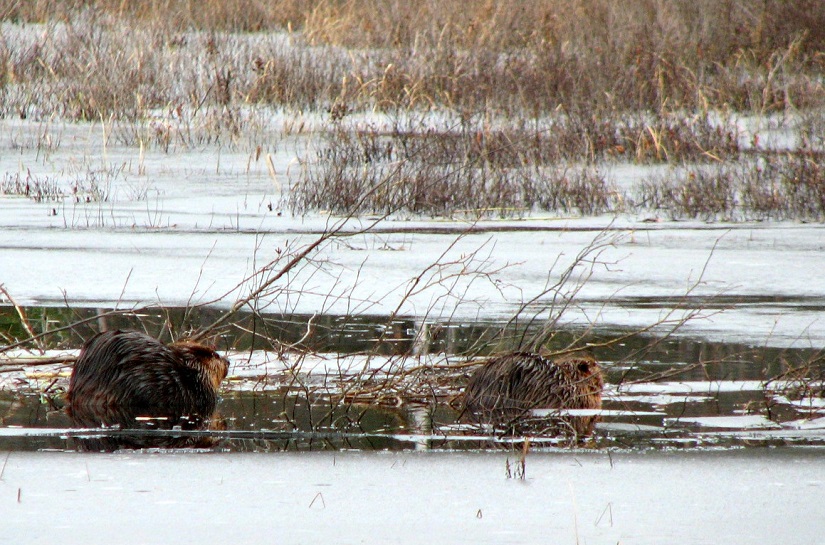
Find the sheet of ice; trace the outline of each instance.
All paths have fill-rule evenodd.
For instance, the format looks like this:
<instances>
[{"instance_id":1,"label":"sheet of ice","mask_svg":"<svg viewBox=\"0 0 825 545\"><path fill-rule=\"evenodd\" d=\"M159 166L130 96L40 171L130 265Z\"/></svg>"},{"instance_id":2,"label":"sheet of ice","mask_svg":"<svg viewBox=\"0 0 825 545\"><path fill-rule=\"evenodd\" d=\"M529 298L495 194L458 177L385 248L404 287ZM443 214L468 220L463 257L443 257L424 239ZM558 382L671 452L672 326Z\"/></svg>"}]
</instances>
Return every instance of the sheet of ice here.
<instances>
[{"instance_id":1,"label":"sheet of ice","mask_svg":"<svg viewBox=\"0 0 825 545\"><path fill-rule=\"evenodd\" d=\"M691 381L649 382L633 384L623 384L619 386L619 391L623 393L644 394L644 393L676 395L681 394L716 394L724 392L755 391L760 391L764 389L764 382L752 380L732 380L730 381Z\"/></svg>"},{"instance_id":2,"label":"sheet of ice","mask_svg":"<svg viewBox=\"0 0 825 545\"><path fill-rule=\"evenodd\" d=\"M62 453L14 453L5 459L0 495L2 537L9 542L212 543L418 543L422 540L441 543L508 543L747 544L761 542L796 544L819 543L825 527L825 504L821 501L825 479L825 459L819 451L792 449L775 451L757 450L714 453L552 453L527 455L525 480L506 478L506 464L515 465L517 453L391 453L159 454L86 455Z\"/></svg>"},{"instance_id":3,"label":"sheet of ice","mask_svg":"<svg viewBox=\"0 0 825 545\"><path fill-rule=\"evenodd\" d=\"M587 279L562 321L599 327L646 327L660 320L678 321L697 305L707 309L684 327L682 332L755 344L824 347L825 269L825 226L819 224L666 222L651 224L633 216L581 218L538 216L524 220L446 221L394 217L378 223L369 233L353 234L371 223L368 217L350 221L342 231L350 236L334 239L311 255L313 261L293 272L264 299L271 311L387 314L394 311L435 320L507 319L522 304L540 295L605 227L612 237L592 266L581 264L574 279ZM65 190L95 173L102 181L108 200L88 203L70 196L56 202L35 202L22 197L0 195L0 281L21 304L106 306L171 305L210 302L226 308L249 291L248 275L263 265L311 242L337 219L320 213L295 218L281 205L306 144L300 137L285 141L271 153L277 177L271 178L265 160L250 152L212 148L180 150L173 154L101 144L100 124L60 126L61 145L48 153L36 147L42 129L15 122L8 141L0 144L13 152L0 155L0 171L51 180ZM547 316L553 298L547 294L530 305L528 311ZM410 287L423 271L422 280L411 294Z\"/></svg>"},{"instance_id":4,"label":"sheet of ice","mask_svg":"<svg viewBox=\"0 0 825 545\"><path fill-rule=\"evenodd\" d=\"M787 428L803 430L825 430L825 417L820 417L818 418L803 419L782 423L783 427Z\"/></svg>"},{"instance_id":5,"label":"sheet of ice","mask_svg":"<svg viewBox=\"0 0 825 545\"><path fill-rule=\"evenodd\" d=\"M739 430L758 429L762 428L779 429L781 426L762 415L744 415L740 416L731 416L683 417L665 419L665 422L671 425L676 424L694 424L702 427L735 429Z\"/></svg>"},{"instance_id":6,"label":"sheet of ice","mask_svg":"<svg viewBox=\"0 0 825 545\"><path fill-rule=\"evenodd\" d=\"M578 416L591 416L595 415L615 417L630 416L663 416L667 414L663 412L652 411L615 410L603 409L532 409L530 412L532 416L540 417L561 415Z\"/></svg>"},{"instance_id":7,"label":"sheet of ice","mask_svg":"<svg viewBox=\"0 0 825 545\"><path fill-rule=\"evenodd\" d=\"M694 393L676 393L672 394L652 395L610 395L605 397L615 402L632 402L648 404L659 407L662 407L675 404L698 403L709 401L715 398L709 395L698 395Z\"/></svg>"}]
</instances>

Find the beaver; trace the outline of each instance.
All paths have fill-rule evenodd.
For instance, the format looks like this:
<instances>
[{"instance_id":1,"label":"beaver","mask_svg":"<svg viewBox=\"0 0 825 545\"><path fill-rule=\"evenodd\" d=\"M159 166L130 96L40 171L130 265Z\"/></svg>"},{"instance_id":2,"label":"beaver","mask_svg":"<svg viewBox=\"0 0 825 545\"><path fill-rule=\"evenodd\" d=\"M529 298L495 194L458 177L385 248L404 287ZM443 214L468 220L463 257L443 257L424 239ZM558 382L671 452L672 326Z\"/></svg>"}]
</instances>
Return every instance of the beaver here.
<instances>
[{"instance_id":1,"label":"beaver","mask_svg":"<svg viewBox=\"0 0 825 545\"><path fill-rule=\"evenodd\" d=\"M215 410L219 386L228 373L228 362L211 348L194 342L184 340L167 345L152 337L139 332L114 330L97 334L85 343L71 373L67 396L70 416L82 420L97 414L118 414L118 421L135 417L163 418L174 422L181 419L208 419Z\"/></svg>"},{"instance_id":2,"label":"beaver","mask_svg":"<svg viewBox=\"0 0 825 545\"><path fill-rule=\"evenodd\" d=\"M503 425L514 431L525 431L525 424L535 424L536 420L530 418L532 409L600 409L603 384L601 369L592 354L580 351L553 358L540 353L516 352L491 357L469 378L464 397L464 413L477 423L489 423L499 426ZM563 416L553 419L561 426L555 431L559 434L572 431L576 436L583 437L591 433L598 419L598 415L588 416Z\"/></svg>"}]
</instances>

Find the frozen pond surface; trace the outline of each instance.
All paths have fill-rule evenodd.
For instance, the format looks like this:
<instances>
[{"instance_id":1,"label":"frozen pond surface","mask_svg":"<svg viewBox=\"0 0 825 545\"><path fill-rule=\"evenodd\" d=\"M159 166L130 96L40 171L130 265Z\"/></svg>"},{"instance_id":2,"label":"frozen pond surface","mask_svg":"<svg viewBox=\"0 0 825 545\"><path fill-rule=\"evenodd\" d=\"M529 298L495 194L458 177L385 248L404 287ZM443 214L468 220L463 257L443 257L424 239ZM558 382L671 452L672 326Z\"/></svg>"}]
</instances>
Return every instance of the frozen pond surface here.
<instances>
[{"instance_id":1,"label":"frozen pond surface","mask_svg":"<svg viewBox=\"0 0 825 545\"><path fill-rule=\"evenodd\" d=\"M578 293L579 304L569 311L568 322L601 326L644 327L665 317L680 318L685 308L670 314L676 305L707 307L707 318L688 323L683 331L713 338L772 345L825 347L825 277L817 272L825 269L825 230L819 225L759 225L715 227L668 224L651 228L630 223L609 233L618 240L599 257L610 266L599 267ZM456 241L460 227L452 226L443 233L427 233L427 225L387 222L382 229L404 229L400 232L375 232L329 243L313 255L326 269L302 268L290 280L305 290L273 301L273 309L310 315L315 312L343 314L353 310L384 315L401 305L401 314L460 319L508 318L521 304L540 294L598 234L591 230L596 220L506 223L513 231L483 231L504 226L495 222L482 222L474 227L480 231ZM61 305L66 296L75 304L103 307L155 304L170 306L214 301L241 284L257 264L276 259L278 251L312 242L317 235L302 234L293 220L284 220L283 230L266 232L160 231L3 226L0 232L3 284L21 303ZM402 301L411 280L442 254L444 263L459 259L478 251L474 265L492 275L469 285L469 277L450 290L440 285ZM17 199L13 204L22 206L16 213L29 217L35 204ZM7 199L0 199L2 220L9 216ZM228 306L235 300L222 300L216 304ZM539 298L534 307L548 302Z\"/></svg>"},{"instance_id":2,"label":"frozen pond surface","mask_svg":"<svg viewBox=\"0 0 825 545\"><path fill-rule=\"evenodd\" d=\"M4 369L0 376L0 537L0 542L76 542L165 543L272 542L419 543L423 539L460 543L820 543L825 532L823 498L825 408L819 398L790 398L764 388L785 357L814 357L825 345L825 229L821 224L673 222L627 215L616 218L543 217L474 221L390 217L362 232L371 219L350 220L340 236L319 247L262 306L265 311L300 317L396 313L409 321L402 333L433 321L454 328L505 321L523 304L530 315L548 316L551 299L541 294L594 239L610 242L573 276L576 298L561 322L603 332L626 331L703 310L678 330L682 345L640 362L602 353L608 372L605 410L594 437L596 451L570 451L538 440L526 460L526 479L505 477L520 457L506 442L467 442L448 407L433 422L414 407L371 409L348 436L278 435L312 426L312 412L285 423L283 407L294 400L285 385L289 362L253 350L230 354L233 366L219 406L227 428L215 433L222 442L208 451L70 453L85 436L69 433L70 422L38 395L65 384L67 370L59 365ZM282 202L306 149L305 135L286 137L274 126L271 151L274 179L262 157L241 143L229 149L139 150L103 140L101 124L69 125L2 120L0 171L53 184L66 196L40 203L21 196L0 195L0 283L23 306L122 308L206 304L224 310L250 290L249 275L264 264L310 243L339 219L322 214L292 218ZM312 380L362 369L364 361L318 352L302 368ZM659 381L619 381L634 369L651 374L701 362L694 372ZM646 167L615 166L617 183L631 183ZM427 269L431 286L410 294L410 283ZM84 202L92 182L108 196L102 201ZM332 448L338 452L262 452ZM763 346L764 360L748 351ZM470 273L446 283L457 270Z\"/></svg>"},{"instance_id":3,"label":"frozen pond surface","mask_svg":"<svg viewBox=\"0 0 825 545\"><path fill-rule=\"evenodd\" d=\"M371 224L371 218L352 219L340 232L353 235L332 239L311 255L312 264L292 272L288 285L270 297L268 310L305 314L398 313L434 319L507 319L522 304L537 298L530 310L539 314L550 302L541 292L555 282L576 256L607 228L604 250L591 256L597 263L580 265L573 280L590 275L565 317L566 322L605 327L645 327L663 318L678 319L686 308L707 307L705 318L689 321L681 331L716 339L775 346L825 347L825 275L825 228L822 224L756 223L648 222L655 214L642 216L569 218L542 216L521 220L452 221L391 217L356 235ZM255 149L182 149L169 153L118 146L112 137L103 145L104 127L99 124L64 125L3 120L7 137L0 167L8 176L55 186L66 196L40 203L21 196L0 195L0 280L19 303L106 307L154 304L166 306L205 303L227 308L248 289L247 276L263 264L311 242L339 219L320 214L293 218L283 200L300 169L296 158L309 156L307 136L272 135L272 177L264 155ZM407 295L411 281L437 261L442 265L423 280L463 271L465 276ZM648 167L606 166L620 184L644 176ZM107 200L85 202L93 185ZM50 150L43 141L50 138L60 143Z\"/></svg>"},{"instance_id":4,"label":"frozen pond surface","mask_svg":"<svg viewBox=\"0 0 825 545\"><path fill-rule=\"evenodd\" d=\"M13 453L3 461L0 495L2 541L10 543L70 542L185 543L421 543L422 539L443 543L564 543L683 544L821 543L825 524L825 460L820 451L761 449L702 453L600 453L582 452L527 455L525 479L506 478L506 467L515 457L502 453L404 453L200 454L196 453L84 455L68 453Z\"/></svg>"}]
</instances>

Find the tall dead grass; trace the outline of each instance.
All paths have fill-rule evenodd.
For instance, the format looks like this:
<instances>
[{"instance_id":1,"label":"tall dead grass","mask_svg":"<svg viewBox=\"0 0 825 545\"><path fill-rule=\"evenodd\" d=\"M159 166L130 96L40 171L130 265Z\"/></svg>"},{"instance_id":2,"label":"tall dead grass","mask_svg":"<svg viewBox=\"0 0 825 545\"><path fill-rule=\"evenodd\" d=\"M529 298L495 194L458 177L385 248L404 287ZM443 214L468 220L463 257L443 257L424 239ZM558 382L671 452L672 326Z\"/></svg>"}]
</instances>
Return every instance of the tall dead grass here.
<instances>
[{"instance_id":1,"label":"tall dead grass","mask_svg":"<svg viewBox=\"0 0 825 545\"><path fill-rule=\"evenodd\" d=\"M618 210L621 200L604 174L594 167L568 166L567 157L549 131L529 132L513 129L485 129L471 125L439 130L420 128L382 131L372 127L354 127L338 122L335 130L326 135L310 160L300 172L289 194L289 208L297 215L320 209L339 214L357 213L476 217L504 217L521 216L537 210L590 215Z\"/></svg>"},{"instance_id":2,"label":"tall dead grass","mask_svg":"<svg viewBox=\"0 0 825 545\"><path fill-rule=\"evenodd\" d=\"M732 111L760 115L817 110L825 105L825 3L816 0L743 2L732 0L635 0L617 3L604 0L492 1L276 0L268 3L249 0L155 0L137 3L108 0L0 0L0 20L24 23L0 27L0 116L105 121L122 143L173 150L175 146L234 143L263 126L273 110L325 112L333 139L316 159L329 165L303 179L290 206L297 213L319 208L347 212L348 203L359 202L370 211L406 209L413 213L443 215L469 210L475 213L517 215L536 208L588 214L616 210L629 198L616 192L594 166L608 159L700 166L675 188L665 184L640 198L641 202L671 203L675 215L718 218L743 208L770 217L790 211L804 218L822 218L819 190L822 121L811 115L800 126L802 162L765 168L778 192L765 185L745 184L700 164L723 164L761 150L741 148L739 127L729 122ZM436 111L461 122L459 129L430 132L417 126L391 135L340 129L353 113L368 111L399 116ZM261 136L251 148L267 146Z\"/></svg>"},{"instance_id":3,"label":"tall dead grass","mask_svg":"<svg viewBox=\"0 0 825 545\"><path fill-rule=\"evenodd\" d=\"M36 0L32 2L1 1L0 19L39 22L83 31L83 36L51 39L28 48L6 41L2 48L7 81L36 83L40 79L78 78L87 88L67 91L63 101L91 93L101 111L124 108L127 114L140 106L182 100L196 108L208 89L217 98L217 76L201 78L203 86L185 93L170 87L168 73L183 67L169 64L169 57L199 31L219 58L215 70L231 75L230 100L273 103L293 107L327 107L343 101L348 109L446 107L469 112L492 111L531 116L562 110L573 116L642 110L651 112L704 111L712 107L765 112L823 104L822 78L825 44L825 4L814 0L758 2L698 0L612 2L605 0L498 1L466 2L461 0L398 2L375 0L326 1L160 0L145 2ZM237 33L284 31L317 50L314 54L254 45L246 48ZM137 105L119 97L135 83L143 102ZM197 47L188 53L191 65L208 65ZM85 105L75 105L76 116L94 116ZM96 87L115 87L108 95ZM59 60L69 63L68 73Z\"/></svg>"},{"instance_id":4,"label":"tall dead grass","mask_svg":"<svg viewBox=\"0 0 825 545\"><path fill-rule=\"evenodd\" d=\"M717 165L702 165L686 167L664 175L652 176L641 181L635 188L635 196L627 198L641 209L666 211L674 219L698 218L707 221L730 220L774 220L793 219L807 221L825 221L825 163L820 154L803 153L772 154L758 159L751 158Z\"/></svg>"}]
</instances>

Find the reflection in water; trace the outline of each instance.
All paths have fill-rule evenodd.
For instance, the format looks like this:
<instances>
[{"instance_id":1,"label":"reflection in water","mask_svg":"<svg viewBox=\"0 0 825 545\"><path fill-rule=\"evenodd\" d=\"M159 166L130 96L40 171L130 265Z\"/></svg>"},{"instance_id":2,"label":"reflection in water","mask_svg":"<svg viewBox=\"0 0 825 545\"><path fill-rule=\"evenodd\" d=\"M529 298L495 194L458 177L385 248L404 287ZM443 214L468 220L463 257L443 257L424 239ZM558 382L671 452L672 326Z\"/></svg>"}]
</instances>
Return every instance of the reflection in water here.
<instances>
[{"instance_id":1,"label":"reflection in water","mask_svg":"<svg viewBox=\"0 0 825 545\"><path fill-rule=\"evenodd\" d=\"M420 395L410 398L390 396L402 406L366 405L341 401L341 377L315 375L320 384L302 382L279 368L268 380L234 380L216 405L221 415L190 419L191 411L113 415L98 411L75 410L73 422L66 411L52 411L39 395L23 395L23 391L42 392L44 384L20 372L20 379L8 380L12 373L0 375L6 389L0 389L0 450L141 448L183 446L248 451L338 449L372 449L507 448L509 442L518 440L486 425L470 426L459 417L460 411L451 396L465 385L471 368L422 370ZM803 385L817 378L810 370L821 354L814 350L784 349L728 343L711 343L685 337L625 336L623 331L590 332L587 341L622 338L622 342L597 348L594 353L602 364L605 382L603 406L589 444L596 447L646 448L687 445L722 446L761 444L825 445L825 431L805 424L825 414L825 406L816 400L776 394L765 387L772 377L796 378ZM486 322L428 324L424 321L375 317L318 316L312 335L300 347L343 354L361 351L372 354L440 354L438 361L462 364L465 355L505 351L531 333L524 325ZM241 316L256 323L237 328L220 341L219 349L271 349L303 339L309 316ZM169 338L165 324L177 322L193 328L216 317L206 308L200 316L177 308L106 317L106 327L145 330ZM28 309L30 317L41 315L43 330L82 318L84 309ZM56 336L62 346L75 349L91 332L83 326ZM399 369L418 367L431 358L411 359L394 357ZM776 424L775 429L751 429L758 416ZM533 439L533 446L565 444L549 438ZM562 344L577 336L576 332L561 332L557 341ZM87 427L120 426L116 431L96 433ZM802 377L782 375L789 367L801 368ZM9 324L20 322L10 309ZM66 380L52 377L59 388ZM0 325L7 309L0 307ZM362 401L369 397L346 398Z\"/></svg>"},{"instance_id":2,"label":"reflection in water","mask_svg":"<svg viewBox=\"0 0 825 545\"><path fill-rule=\"evenodd\" d=\"M220 408L228 429L228 439L221 445L232 450L296 450L353 449L377 450L405 448L404 444L392 436L406 431L406 416L402 410L378 406L342 403L318 396L309 400L303 395L285 390L279 392L227 394L221 401Z\"/></svg>"},{"instance_id":3,"label":"reflection in water","mask_svg":"<svg viewBox=\"0 0 825 545\"><path fill-rule=\"evenodd\" d=\"M120 414L75 415L74 421L65 410L49 410L38 396L0 391L0 450L70 449L97 450L163 448L204 448L244 452L346 449L368 450L509 448L524 436L502 435L485 426L472 426L459 422L459 411L443 404L390 407L337 403L321 397L311 401L296 391L226 392L218 404L220 413L207 420L193 420L173 415L160 419L129 419ZM599 422L588 441L588 446L630 448L717 447L783 445L825 445L825 428L798 429L807 417L815 423L816 414L772 397L756 384L733 382L643 383L617 393L615 385L608 385ZM531 435L532 448L570 445L566 438ZM754 415L768 415L776 427L753 429ZM713 428L719 417L726 417L724 429ZM99 425L120 426L118 430L102 430Z\"/></svg>"},{"instance_id":4,"label":"reflection in water","mask_svg":"<svg viewBox=\"0 0 825 545\"><path fill-rule=\"evenodd\" d=\"M219 442L214 436L206 435L181 434L177 432L201 430L218 430L225 429L216 412L208 418L171 413L158 409L136 412L132 406L107 406L87 404L71 405L66 409L74 428L106 428L111 431L84 435L74 435L72 438L80 451L114 451L122 449L167 448L212 448ZM163 430L170 433L156 433Z\"/></svg>"},{"instance_id":5,"label":"reflection in water","mask_svg":"<svg viewBox=\"0 0 825 545\"><path fill-rule=\"evenodd\" d=\"M239 314L233 322L238 326L225 332L217 348L221 351L281 350L286 344L321 353L401 355L408 354L486 355L519 348L522 342L541 330L542 321L449 321L432 323L418 319L372 315L345 316L337 315L312 316L282 313ZM622 364L622 380L644 379L650 369L649 364L687 367L699 362L703 365L679 377L691 380L766 380L785 371L785 366L801 363L817 355L818 350L792 349L720 342L703 342L692 338L671 336L666 340L656 339L654 334L629 335L623 330L595 331L590 327L586 331L564 330L555 339L555 346L564 347L573 339L596 342L623 337L621 344L601 347L596 354L598 360ZM162 340L170 340L169 324L176 324L175 336L213 322L224 312L217 308L146 308L139 311L115 313L93 321L95 316L112 311L105 309L50 307L25 307L25 311L36 331L53 330L83 320L87 321L75 327L50 334L48 341L65 348L77 348L98 329L127 329L145 331ZM15 307L0 304L0 327L12 338L26 338L28 334L21 324ZM307 338L307 325L312 317L312 334ZM608 373L616 374L612 366L605 369Z\"/></svg>"}]
</instances>

